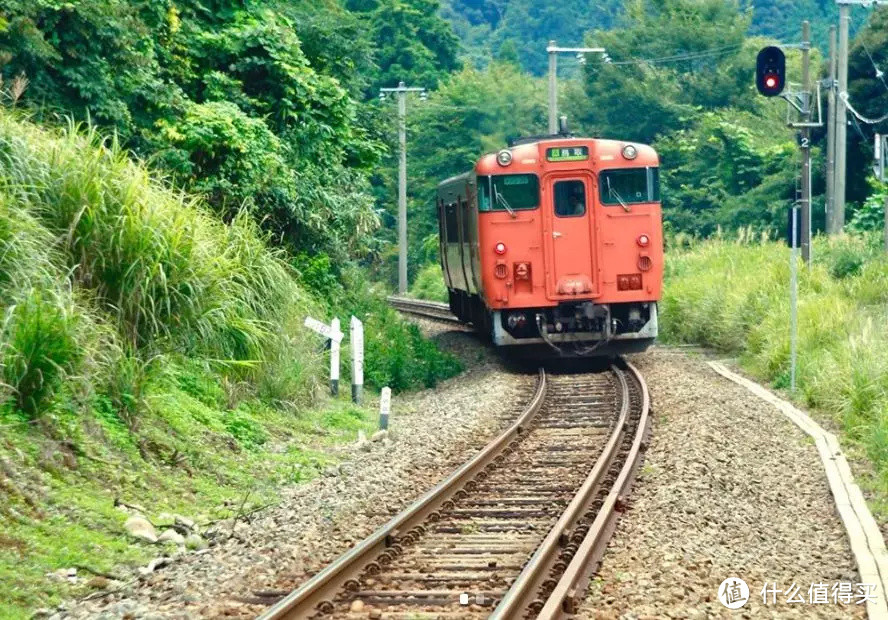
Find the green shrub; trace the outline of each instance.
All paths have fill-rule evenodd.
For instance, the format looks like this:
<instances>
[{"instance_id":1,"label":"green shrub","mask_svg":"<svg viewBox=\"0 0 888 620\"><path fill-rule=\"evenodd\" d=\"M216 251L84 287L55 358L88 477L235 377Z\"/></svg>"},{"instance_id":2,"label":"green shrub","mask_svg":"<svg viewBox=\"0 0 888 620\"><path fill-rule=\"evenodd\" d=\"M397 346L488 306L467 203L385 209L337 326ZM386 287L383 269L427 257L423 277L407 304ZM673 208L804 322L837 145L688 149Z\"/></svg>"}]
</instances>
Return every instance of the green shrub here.
<instances>
[{"instance_id":1,"label":"green shrub","mask_svg":"<svg viewBox=\"0 0 888 620\"><path fill-rule=\"evenodd\" d=\"M430 341L423 337L417 326L406 323L390 309L372 316L366 323L369 336L366 340L365 371L365 380L371 385L378 387L388 386L397 391L420 387L433 387L439 381L454 375L461 371L461 364L453 356L442 352Z\"/></svg>"},{"instance_id":2,"label":"green shrub","mask_svg":"<svg viewBox=\"0 0 888 620\"><path fill-rule=\"evenodd\" d=\"M431 264L423 267L418 274L410 293L417 298L435 301L448 302L448 292L444 280L440 265L436 264Z\"/></svg>"}]
</instances>

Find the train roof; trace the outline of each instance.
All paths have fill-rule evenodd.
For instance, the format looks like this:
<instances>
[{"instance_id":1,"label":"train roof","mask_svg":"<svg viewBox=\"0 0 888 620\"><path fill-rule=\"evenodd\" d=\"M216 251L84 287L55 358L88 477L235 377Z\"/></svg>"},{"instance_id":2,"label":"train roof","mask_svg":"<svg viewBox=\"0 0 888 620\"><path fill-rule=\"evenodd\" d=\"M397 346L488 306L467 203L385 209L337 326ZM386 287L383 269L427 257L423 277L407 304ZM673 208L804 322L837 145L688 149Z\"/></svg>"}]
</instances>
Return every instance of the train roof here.
<instances>
[{"instance_id":1,"label":"train roof","mask_svg":"<svg viewBox=\"0 0 888 620\"><path fill-rule=\"evenodd\" d=\"M615 167L643 167L659 165L659 158L655 150L649 145L628 141L578 137L546 137L535 140L521 143L507 149L512 155L512 164L504 167L497 162L497 153L489 153L480 158L475 167L476 174L501 174L506 170L517 172L540 172L545 164L546 170L554 170L584 168L603 169ZM588 147L588 160L552 161L546 156L549 148L565 148ZM624 148L631 145L635 148L637 155L632 160L623 156Z\"/></svg>"}]
</instances>

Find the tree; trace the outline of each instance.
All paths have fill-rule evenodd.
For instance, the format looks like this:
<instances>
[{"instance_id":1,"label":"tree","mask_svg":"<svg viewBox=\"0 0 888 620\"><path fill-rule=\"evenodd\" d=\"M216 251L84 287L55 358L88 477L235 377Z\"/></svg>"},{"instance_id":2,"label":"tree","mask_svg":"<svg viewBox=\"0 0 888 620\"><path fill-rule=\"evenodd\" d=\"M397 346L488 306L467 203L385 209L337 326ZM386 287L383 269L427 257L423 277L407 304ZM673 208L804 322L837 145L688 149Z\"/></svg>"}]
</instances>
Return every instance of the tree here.
<instances>
[{"instance_id":1,"label":"tree","mask_svg":"<svg viewBox=\"0 0 888 620\"><path fill-rule=\"evenodd\" d=\"M438 0L373 0L349 2L348 6L354 10L364 10L376 49L376 61L379 68L373 86L395 86L401 81L433 89L444 76L458 67L457 55L459 50L459 44L449 24L440 17Z\"/></svg>"},{"instance_id":2,"label":"tree","mask_svg":"<svg viewBox=\"0 0 888 620\"><path fill-rule=\"evenodd\" d=\"M738 67L725 66L728 60L742 52L749 16L739 11L735 0L635 0L627 9L620 28L592 33L586 40L606 47L614 62L606 63L600 58L589 58L585 72L585 89L588 100L579 120L597 134L652 143L656 136L681 127L697 106L710 109L749 100L750 84L738 76L750 71L737 71ZM743 56L745 63L750 61L748 48Z\"/></svg>"},{"instance_id":3,"label":"tree","mask_svg":"<svg viewBox=\"0 0 888 620\"><path fill-rule=\"evenodd\" d=\"M343 256L348 249L361 253L373 242L357 243L377 221L368 190L367 173L378 161L385 147L376 138L375 116L360 112L355 98L370 83L357 72L373 72L369 38L363 35L362 17L346 13L335 0L279 2L275 0L160 0L148 3L102 0L73 2L0 0L0 49L4 79L23 73L32 81L24 102L36 111L61 112L92 121L121 136L126 147L166 168L177 185L205 193L210 204L227 216L245 206L284 243ZM309 40L304 49L299 33Z\"/></svg>"}]
</instances>

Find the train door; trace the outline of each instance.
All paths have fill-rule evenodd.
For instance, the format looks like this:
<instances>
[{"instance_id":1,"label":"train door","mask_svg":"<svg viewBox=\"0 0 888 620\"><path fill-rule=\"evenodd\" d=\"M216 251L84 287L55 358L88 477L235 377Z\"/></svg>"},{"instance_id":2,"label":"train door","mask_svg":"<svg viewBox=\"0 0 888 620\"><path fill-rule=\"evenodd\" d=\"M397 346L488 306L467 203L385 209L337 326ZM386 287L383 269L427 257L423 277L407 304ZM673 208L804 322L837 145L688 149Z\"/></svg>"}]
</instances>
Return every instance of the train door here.
<instances>
[{"instance_id":1,"label":"train door","mask_svg":"<svg viewBox=\"0 0 888 620\"><path fill-rule=\"evenodd\" d=\"M554 299L587 298L597 294L597 258L595 250L595 233L593 189L592 175L577 172L549 176L545 183L548 198L545 202L544 213L547 232L545 242L548 265L546 283L548 297Z\"/></svg>"}]
</instances>

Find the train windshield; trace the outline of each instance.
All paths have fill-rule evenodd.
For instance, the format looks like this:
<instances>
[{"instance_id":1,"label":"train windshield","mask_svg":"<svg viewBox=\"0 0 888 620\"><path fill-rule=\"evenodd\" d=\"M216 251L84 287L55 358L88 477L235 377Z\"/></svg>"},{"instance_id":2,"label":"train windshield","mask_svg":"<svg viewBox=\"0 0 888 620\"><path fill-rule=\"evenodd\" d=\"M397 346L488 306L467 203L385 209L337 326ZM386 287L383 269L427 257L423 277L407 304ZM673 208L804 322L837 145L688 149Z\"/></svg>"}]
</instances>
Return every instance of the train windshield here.
<instances>
[{"instance_id":1,"label":"train windshield","mask_svg":"<svg viewBox=\"0 0 888 620\"><path fill-rule=\"evenodd\" d=\"M600 175L599 184L602 204L609 206L617 206L635 203L660 202L659 169L655 167L645 168L617 169L602 171Z\"/></svg>"},{"instance_id":2,"label":"train windshield","mask_svg":"<svg viewBox=\"0 0 888 620\"><path fill-rule=\"evenodd\" d=\"M479 211L512 211L534 209L538 207L540 194L538 177L534 174L514 174L510 175L482 176L478 177L479 195Z\"/></svg>"}]
</instances>

